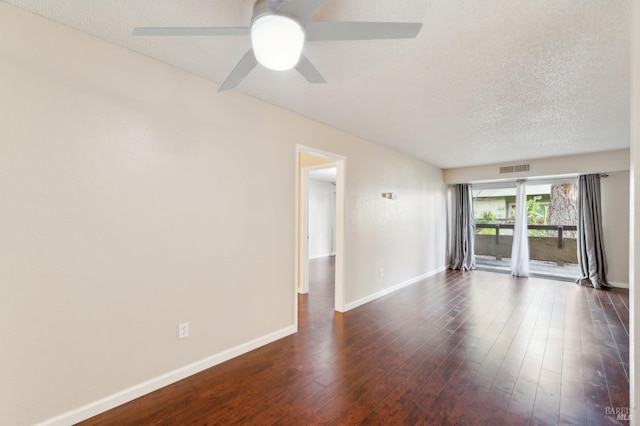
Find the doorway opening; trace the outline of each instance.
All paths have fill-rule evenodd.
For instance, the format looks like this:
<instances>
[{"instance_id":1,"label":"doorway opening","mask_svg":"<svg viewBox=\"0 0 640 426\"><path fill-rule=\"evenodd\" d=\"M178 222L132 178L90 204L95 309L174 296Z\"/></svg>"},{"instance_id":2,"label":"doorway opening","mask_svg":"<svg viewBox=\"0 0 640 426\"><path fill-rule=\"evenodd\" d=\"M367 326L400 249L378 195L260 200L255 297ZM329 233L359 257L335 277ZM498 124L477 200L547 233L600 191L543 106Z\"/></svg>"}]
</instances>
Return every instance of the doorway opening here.
<instances>
[{"instance_id":1,"label":"doorway opening","mask_svg":"<svg viewBox=\"0 0 640 426\"><path fill-rule=\"evenodd\" d=\"M338 155L299 145L296 149L296 191L297 197L296 206L295 295L295 320L297 325L298 317L298 294L306 294L313 291L310 281L310 272L314 279L320 278L316 274L324 274L322 281L327 282L326 274L333 274L333 304L335 311L344 312L344 286L343 281L344 259L344 176L346 159Z\"/></svg>"}]
</instances>

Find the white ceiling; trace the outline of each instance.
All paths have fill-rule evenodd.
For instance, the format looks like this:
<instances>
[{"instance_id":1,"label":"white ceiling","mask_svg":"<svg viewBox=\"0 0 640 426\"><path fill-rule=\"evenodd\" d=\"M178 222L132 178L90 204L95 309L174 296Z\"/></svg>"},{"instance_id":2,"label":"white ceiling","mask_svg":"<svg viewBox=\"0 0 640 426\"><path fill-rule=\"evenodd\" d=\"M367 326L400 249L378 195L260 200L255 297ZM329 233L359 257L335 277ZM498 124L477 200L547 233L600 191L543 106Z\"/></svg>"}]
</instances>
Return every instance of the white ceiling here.
<instances>
[{"instance_id":1,"label":"white ceiling","mask_svg":"<svg viewBox=\"0 0 640 426\"><path fill-rule=\"evenodd\" d=\"M392 40L307 43L304 51L329 84L312 86L294 71L278 73L258 67L235 89L376 143L387 145L443 168L458 167L625 148L629 146L630 16L631 0L402 0L327 0L312 20L325 21L392 21L425 23L416 40ZM252 12L252 0L2 0L221 84L250 45L248 37L131 37L131 30L139 26L248 26ZM229 96L212 90L211 96Z\"/></svg>"}]
</instances>

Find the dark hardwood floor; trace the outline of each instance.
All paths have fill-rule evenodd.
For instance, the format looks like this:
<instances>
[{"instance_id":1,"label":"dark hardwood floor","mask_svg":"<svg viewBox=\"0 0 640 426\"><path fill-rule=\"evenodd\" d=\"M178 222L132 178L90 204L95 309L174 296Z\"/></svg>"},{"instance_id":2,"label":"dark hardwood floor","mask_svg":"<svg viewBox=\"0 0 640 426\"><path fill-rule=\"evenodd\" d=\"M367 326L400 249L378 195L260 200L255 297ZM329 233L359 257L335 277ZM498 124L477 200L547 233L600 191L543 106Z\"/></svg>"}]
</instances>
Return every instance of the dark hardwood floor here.
<instances>
[{"instance_id":1,"label":"dark hardwood floor","mask_svg":"<svg viewBox=\"0 0 640 426\"><path fill-rule=\"evenodd\" d=\"M477 271L464 273L447 271L343 314L333 312L333 263L329 260L312 261L310 294L299 297L299 332L162 389L86 421L85 425L202 425L225 424L259 425L360 424L490 425L623 424L614 414L629 407L629 299L627 290L602 291L565 282L536 279L517 279L508 275Z\"/></svg>"}]
</instances>

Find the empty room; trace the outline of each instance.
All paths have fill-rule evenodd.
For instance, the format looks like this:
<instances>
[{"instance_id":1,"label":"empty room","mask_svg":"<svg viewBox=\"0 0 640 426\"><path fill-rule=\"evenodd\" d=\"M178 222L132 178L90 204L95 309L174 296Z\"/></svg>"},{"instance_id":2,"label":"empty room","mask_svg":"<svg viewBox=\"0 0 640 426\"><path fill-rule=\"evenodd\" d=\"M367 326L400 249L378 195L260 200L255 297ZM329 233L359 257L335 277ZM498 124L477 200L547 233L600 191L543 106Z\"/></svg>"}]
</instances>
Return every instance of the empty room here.
<instances>
[{"instance_id":1,"label":"empty room","mask_svg":"<svg viewBox=\"0 0 640 426\"><path fill-rule=\"evenodd\" d=\"M634 424L637 382L635 378L636 283L638 279L640 126L640 1L533 1L229 0L156 1L148 0L1 0L0 13L0 425L369 424Z\"/></svg>"}]
</instances>

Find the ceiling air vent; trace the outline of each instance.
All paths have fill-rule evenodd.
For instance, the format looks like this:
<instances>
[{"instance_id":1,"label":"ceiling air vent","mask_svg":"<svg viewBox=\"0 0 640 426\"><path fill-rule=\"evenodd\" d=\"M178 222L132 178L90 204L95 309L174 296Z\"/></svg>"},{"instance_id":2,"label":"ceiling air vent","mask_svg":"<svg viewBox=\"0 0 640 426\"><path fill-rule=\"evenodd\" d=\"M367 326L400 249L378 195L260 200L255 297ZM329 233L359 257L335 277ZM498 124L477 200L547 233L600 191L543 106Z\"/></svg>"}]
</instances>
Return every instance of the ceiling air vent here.
<instances>
[{"instance_id":1,"label":"ceiling air vent","mask_svg":"<svg viewBox=\"0 0 640 426\"><path fill-rule=\"evenodd\" d=\"M500 167L500 174L526 172L530 170L530 165L528 164L522 164L524 165L520 165L510 166Z\"/></svg>"}]
</instances>

